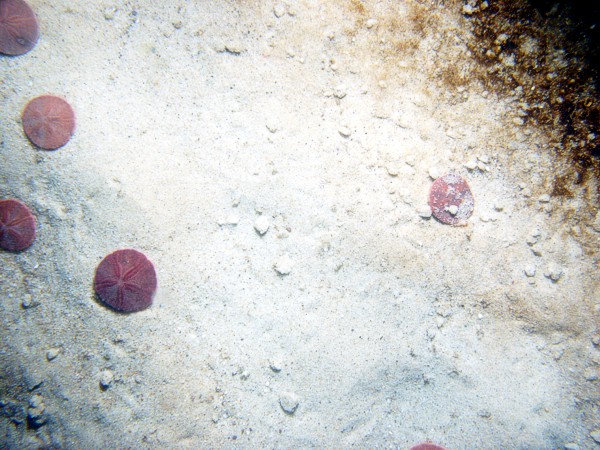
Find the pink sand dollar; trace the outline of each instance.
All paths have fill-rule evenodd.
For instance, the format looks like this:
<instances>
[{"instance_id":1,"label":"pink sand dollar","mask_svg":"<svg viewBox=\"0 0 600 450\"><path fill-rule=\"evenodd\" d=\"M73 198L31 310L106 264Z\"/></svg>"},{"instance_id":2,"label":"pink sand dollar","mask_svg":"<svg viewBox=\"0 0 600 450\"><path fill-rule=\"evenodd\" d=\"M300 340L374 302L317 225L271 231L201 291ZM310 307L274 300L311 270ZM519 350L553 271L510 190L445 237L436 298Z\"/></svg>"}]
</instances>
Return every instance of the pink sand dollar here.
<instances>
[{"instance_id":1,"label":"pink sand dollar","mask_svg":"<svg viewBox=\"0 0 600 450\"><path fill-rule=\"evenodd\" d=\"M414 446L409 450L446 450L446 449L440 446L431 443L426 442Z\"/></svg>"},{"instance_id":2,"label":"pink sand dollar","mask_svg":"<svg viewBox=\"0 0 600 450\"><path fill-rule=\"evenodd\" d=\"M23 54L34 48L39 36L39 27L35 16L30 6L23 0L0 0L0 53L14 56Z\"/></svg>"},{"instance_id":3,"label":"pink sand dollar","mask_svg":"<svg viewBox=\"0 0 600 450\"><path fill-rule=\"evenodd\" d=\"M42 95L31 100L26 106L23 112L22 117L23 128L26 135L33 144L43 149L49 150L53 150L63 146L69 141L73 134L75 129L75 115L73 110L69 103L63 99L59 97L51 95Z\"/></svg>"},{"instance_id":4,"label":"pink sand dollar","mask_svg":"<svg viewBox=\"0 0 600 450\"><path fill-rule=\"evenodd\" d=\"M471 191L466 181L458 175L450 173L435 180L432 185L429 197L429 205L432 210L432 214L440 221L444 223L456 226L463 226L467 224L467 220L472 214L474 207L474 199Z\"/></svg>"}]
</instances>

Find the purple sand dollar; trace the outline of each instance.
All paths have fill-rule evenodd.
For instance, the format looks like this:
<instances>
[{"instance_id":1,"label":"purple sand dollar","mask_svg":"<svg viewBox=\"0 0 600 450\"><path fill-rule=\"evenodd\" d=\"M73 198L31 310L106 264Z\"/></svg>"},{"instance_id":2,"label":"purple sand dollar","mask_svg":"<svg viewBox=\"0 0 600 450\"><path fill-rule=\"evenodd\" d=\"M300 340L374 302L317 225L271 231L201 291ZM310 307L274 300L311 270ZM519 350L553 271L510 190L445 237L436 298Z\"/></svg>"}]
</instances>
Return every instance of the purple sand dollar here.
<instances>
[{"instance_id":1,"label":"purple sand dollar","mask_svg":"<svg viewBox=\"0 0 600 450\"><path fill-rule=\"evenodd\" d=\"M152 303L157 286L156 272L152 263L141 252L131 249L123 249L114 252L106 256L100 263L96 270L94 281L94 288L103 303L118 311L127 312L135 312L148 308Z\"/></svg>"},{"instance_id":2,"label":"purple sand dollar","mask_svg":"<svg viewBox=\"0 0 600 450\"><path fill-rule=\"evenodd\" d=\"M10 251L21 251L31 246L35 238L35 218L27 206L18 200L9 199L0 201L0 248Z\"/></svg>"}]
</instances>

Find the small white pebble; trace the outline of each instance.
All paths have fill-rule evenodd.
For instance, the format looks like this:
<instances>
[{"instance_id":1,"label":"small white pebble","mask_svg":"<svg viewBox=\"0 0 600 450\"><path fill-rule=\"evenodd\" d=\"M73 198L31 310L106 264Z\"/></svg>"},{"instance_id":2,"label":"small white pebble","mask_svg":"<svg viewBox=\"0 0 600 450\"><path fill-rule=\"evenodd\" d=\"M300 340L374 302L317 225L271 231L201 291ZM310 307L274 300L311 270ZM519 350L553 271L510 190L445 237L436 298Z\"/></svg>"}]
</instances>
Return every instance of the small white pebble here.
<instances>
[{"instance_id":1,"label":"small white pebble","mask_svg":"<svg viewBox=\"0 0 600 450\"><path fill-rule=\"evenodd\" d=\"M447 211L452 215L456 215L458 212L458 206L456 205L450 205L450 206L446 208L446 212Z\"/></svg>"},{"instance_id":2,"label":"small white pebble","mask_svg":"<svg viewBox=\"0 0 600 450\"><path fill-rule=\"evenodd\" d=\"M282 368L282 366L279 362L275 361L271 361L270 365L269 366L272 371L276 373L277 373L281 372Z\"/></svg>"},{"instance_id":3,"label":"small white pebble","mask_svg":"<svg viewBox=\"0 0 600 450\"><path fill-rule=\"evenodd\" d=\"M27 420L34 428L38 428L43 425L47 422L47 417L45 413L45 405L43 401L43 397L38 394L34 394L29 400L29 406L27 410Z\"/></svg>"},{"instance_id":4,"label":"small white pebble","mask_svg":"<svg viewBox=\"0 0 600 450\"><path fill-rule=\"evenodd\" d=\"M338 129L339 134L342 136L347 138L348 137L352 134L351 130L348 127L342 126Z\"/></svg>"},{"instance_id":5,"label":"small white pebble","mask_svg":"<svg viewBox=\"0 0 600 450\"><path fill-rule=\"evenodd\" d=\"M238 225L239 221L239 217L235 214L231 214L225 218L222 219L217 222L219 226L234 226Z\"/></svg>"},{"instance_id":6,"label":"small white pebble","mask_svg":"<svg viewBox=\"0 0 600 450\"><path fill-rule=\"evenodd\" d=\"M471 171L477 168L477 162L474 160L469 160L468 162L463 165L467 168L467 169Z\"/></svg>"},{"instance_id":7,"label":"small white pebble","mask_svg":"<svg viewBox=\"0 0 600 450\"><path fill-rule=\"evenodd\" d=\"M114 379L114 374L109 370L105 370L101 373L99 382L102 389L105 390L109 388L112 383Z\"/></svg>"},{"instance_id":8,"label":"small white pebble","mask_svg":"<svg viewBox=\"0 0 600 450\"><path fill-rule=\"evenodd\" d=\"M427 219L431 218L432 214L431 206L427 205L422 205L418 207L417 208L417 214L422 218Z\"/></svg>"},{"instance_id":9,"label":"small white pebble","mask_svg":"<svg viewBox=\"0 0 600 450\"><path fill-rule=\"evenodd\" d=\"M341 99L347 96L347 89L345 85L339 85L334 89L333 94L336 98Z\"/></svg>"},{"instance_id":10,"label":"small white pebble","mask_svg":"<svg viewBox=\"0 0 600 450\"><path fill-rule=\"evenodd\" d=\"M476 11L474 7L468 4L465 4L462 9L464 14L469 15L471 15Z\"/></svg>"},{"instance_id":11,"label":"small white pebble","mask_svg":"<svg viewBox=\"0 0 600 450\"><path fill-rule=\"evenodd\" d=\"M429 340L433 340L435 337L437 333L436 329L435 328L431 328L427 330L427 337Z\"/></svg>"},{"instance_id":12,"label":"small white pebble","mask_svg":"<svg viewBox=\"0 0 600 450\"><path fill-rule=\"evenodd\" d=\"M534 277L536 274L536 269L535 265L531 264L524 268L524 272L527 277Z\"/></svg>"},{"instance_id":13,"label":"small white pebble","mask_svg":"<svg viewBox=\"0 0 600 450\"><path fill-rule=\"evenodd\" d=\"M542 203L546 203L550 202L551 198L549 194L542 194L538 199L539 202Z\"/></svg>"},{"instance_id":14,"label":"small white pebble","mask_svg":"<svg viewBox=\"0 0 600 450\"><path fill-rule=\"evenodd\" d=\"M274 265L274 269L278 274L283 275L287 275L292 272L291 271L293 267L293 262L289 256L287 255L283 255L278 259Z\"/></svg>"},{"instance_id":15,"label":"small white pebble","mask_svg":"<svg viewBox=\"0 0 600 450\"><path fill-rule=\"evenodd\" d=\"M398 195L402 200L404 202L409 205L412 205L412 201L409 190L405 188L400 188L398 191Z\"/></svg>"},{"instance_id":16,"label":"small white pebble","mask_svg":"<svg viewBox=\"0 0 600 450\"><path fill-rule=\"evenodd\" d=\"M500 201L496 201L494 204L494 209L499 212L503 211L505 207L503 203Z\"/></svg>"},{"instance_id":17,"label":"small white pebble","mask_svg":"<svg viewBox=\"0 0 600 450\"><path fill-rule=\"evenodd\" d=\"M282 17L286 12L286 8L285 4L281 3L279 3L275 5L273 9L274 15L278 18Z\"/></svg>"},{"instance_id":18,"label":"small white pebble","mask_svg":"<svg viewBox=\"0 0 600 450\"><path fill-rule=\"evenodd\" d=\"M31 295L27 294L24 298L21 303L22 308L27 309L34 305L32 304L34 303L32 298Z\"/></svg>"},{"instance_id":19,"label":"small white pebble","mask_svg":"<svg viewBox=\"0 0 600 450\"><path fill-rule=\"evenodd\" d=\"M396 177L398 174L399 173L398 168L395 164L387 164L385 167L388 174L389 175L393 177Z\"/></svg>"},{"instance_id":20,"label":"small white pebble","mask_svg":"<svg viewBox=\"0 0 600 450\"><path fill-rule=\"evenodd\" d=\"M428 169L428 174L430 178L434 180L440 177L441 176L441 172L440 171L437 167L433 166Z\"/></svg>"},{"instance_id":21,"label":"small white pebble","mask_svg":"<svg viewBox=\"0 0 600 450\"><path fill-rule=\"evenodd\" d=\"M57 348L52 348L47 351L46 356L47 360L50 361L54 360L60 353L61 351L61 349L56 347Z\"/></svg>"},{"instance_id":22,"label":"small white pebble","mask_svg":"<svg viewBox=\"0 0 600 450\"><path fill-rule=\"evenodd\" d=\"M103 13L105 20L113 20L117 11L117 8L113 6L112 7L108 7L104 9Z\"/></svg>"},{"instance_id":23,"label":"small white pebble","mask_svg":"<svg viewBox=\"0 0 600 450\"><path fill-rule=\"evenodd\" d=\"M451 138L454 139L461 139L461 134L457 131L453 129L449 129L447 130L446 131L446 135Z\"/></svg>"},{"instance_id":24,"label":"small white pebble","mask_svg":"<svg viewBox=\"0 0 600 450\"><path fill-rule=\"evenodd\" d=\"M587 381L598 381L599 377L600 370L596 367L590 367L586 369L585 369L583 373L584 377Z\"/></svg>"},{"instance_id":25,"label":"small white pebble","mask_svg":"<svg viewBox=\"0 0 600 450\"><path fill-rule=\"evenodd\" d=\"M481 155L477 156L477 159L485 164L489 164L490 160L490 157L487 155Z\"/></svg>"},{"instance_id":26,"label":"small white pebble","mask_svg":"<svg viewBox=\"0 0 600 450\"><path fill-rule=\"evenodd\" d=\"M295 413L299 405L299 400L296 394L289 392L285 392L280 395L279 402L280 406L285 413L291 415Z\"/></svg>"},{"instance_id":27,"label":"small white pebble","mask_svg":"<svg viewBox=\"0 0 600 450\"><path fill-rule=\"evenodd\" d=\"M230 53L233 54L237 55L245 51L245 48L241 42L237 41L232 41L225 44L225 50Z\"/></svg>"},{"instance_id":28,"label":"small white pebble","mask_svg":"<svg viewBox=\"0 0 600 450\"><path fill-rule=\"evenodd\" d=\"M254 228L261 236L265 234L269 229L270 227L270 223L268 219L268 218L263 215L261 215L261 216L257 218L254 224Z\"/></svg>"},{"instance_id":29,"label":"small white pebble","mask_svg":"<svg viewBox=\"0 0 600 450\"><path fill-rule=\"evenodd\" d=\"M29 407L32 408L44 408L44 404L42 395L37 394L35 394L30 398L29 403Z\"/></svg>"},{"instance_id":30,"label":"small white pebble","mask_svg":"<svg viewBox=\"0 0 600 450\"><path fill-rule=\"evenodd\" d=\"M377 20L373 18L371 18L367 20L366 25L367 28L370 29L377 24Z\"/></svg>"},{"instance_id":31,"label":"small white pebble","mask_svg":"<svg viewBox=\"0 0 600 450\"><path fill-rule=\"evenodd\" d=\"M534 229L530 234L526 241L529 246L532 246L539 242L539 241L541 237L541 233L539 229Z\"/></svg>"},{"instance_id":32,"label":"small white pebble","mask_svg":"<svg viewBox=\"0 0 600 450\"><path fill-rule=\"evenodd\" d=\"M548 277L552 282L556 282L559 281L563 274L563 269L559 265L555 263L551 263L544 272L544 276Z\"/></svg>"}]
</instances>

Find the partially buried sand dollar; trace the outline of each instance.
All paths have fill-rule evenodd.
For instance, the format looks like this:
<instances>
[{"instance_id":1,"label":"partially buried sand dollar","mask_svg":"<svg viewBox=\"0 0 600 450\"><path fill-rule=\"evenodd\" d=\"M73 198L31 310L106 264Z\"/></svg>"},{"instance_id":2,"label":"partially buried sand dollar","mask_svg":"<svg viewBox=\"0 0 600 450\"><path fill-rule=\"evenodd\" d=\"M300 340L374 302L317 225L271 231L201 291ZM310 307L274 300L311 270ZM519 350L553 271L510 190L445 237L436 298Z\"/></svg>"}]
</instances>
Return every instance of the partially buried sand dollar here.
<instances>
[{"instance_id":1,"label":"partially buried sand dollar","mask_svg":"<svg viewBox=\"0 0 600 450\"><path fill-rule=\"evenodd\" d=\"M96 270L94 281L94 288L102 302L115 310L123 312L135 312L148 308L152 303L157 286L156 272L152 263L141 252L131 249L123 249L114 252L106 256L100 263Z\"/></svg>"},{"instance_id":2,"label":"partially buried sand dollar","mask_svg":"<svg viewBox=\"0 0 600 450\"><path fill-rule=\"evenodd\" d=\"M35 238L35 220L33 215L27 206L18 200L11 199L0 200L0 248L10 251L21 251L31 246Z\"/></svg>"},{"instance_id":3,"label":"partially buried sand dollar","mask_svg":"<svg viewBox=\"0 0 600 450\"><path fill-rule=\"evenodd\" d=\"M446 450L446 449L438 445L427 442L426 442L414 446L409 449L412 450Z\"/></svg>"},{"instance_id":4,"label":"partially buried sand dollar","mask_svg":"<svg viewBox=\"0 0 600 450\"><path fill-rule=\"evenodd\" d=\"M39 27L35 16L29 5L23 0L0 0L0 53L13 56L24 54L34 47L39 37Z\"/></svg>"},{"instance_id":5,"label":"partially buried sand dollar","mask_svg":"<svg viewBox=\"0 0 600 450\"><path fill-rule=\"evenodd\" d=\"M472 215L474 207L474 199L471 191L466 181L458 175L450 173L436 179L432 184L429 197L429 203L434 217L443 223L458 226L467 225L467 219Z\"/></svg>"}]
</instances>

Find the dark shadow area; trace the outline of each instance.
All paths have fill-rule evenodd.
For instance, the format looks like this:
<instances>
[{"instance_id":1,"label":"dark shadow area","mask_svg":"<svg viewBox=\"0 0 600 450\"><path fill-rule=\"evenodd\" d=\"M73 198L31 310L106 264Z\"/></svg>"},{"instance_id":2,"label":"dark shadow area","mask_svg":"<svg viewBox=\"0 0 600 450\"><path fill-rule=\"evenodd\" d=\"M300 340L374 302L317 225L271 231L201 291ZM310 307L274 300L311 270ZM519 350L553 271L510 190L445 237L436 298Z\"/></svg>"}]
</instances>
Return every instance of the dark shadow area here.
<instances>
[{"instance_id":1,"label":"dark shadow area","mask_svg":"<svg viewBox=\"0 0 600 450\"><path fill-rule=\"evenodd\" d=\"M507 95L516 96L526 110L524 122L539 126L550 136L552 150L561 158L569 162L555 182L554 195L569 196L577 185L582 185L591 177L600 178L600 101L598 93L598 74L600 70L599 48L600 32L598 21L600 14L600 5L589 6L582 1L560 2L549 0L509 1L499 0L471 15L464 15L470 22L477 41L471 48L476 58L488 70L484 81L491 89L504 90Z\"/></svg>"},{"instance_id":2,"label":"dark shadow area","mask_svg":"<svg viewBox=\"0 0 600 450\"><path fill-rule=\"evenodd\" d=\"M579 42L588 42L589 47L586 57L586 62L597 75L600 64L599 56L600 26L600 3L587 1L566 1L558 2L554 0L530 0L531 5L544 17L550 17L560 15L572 22L572 29L564 36L570 41ZM596 78L596 88L597 86L597 76Z\"/></svg>"}]
</instances>

